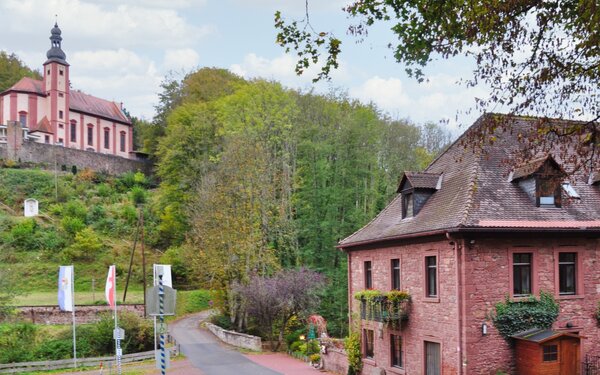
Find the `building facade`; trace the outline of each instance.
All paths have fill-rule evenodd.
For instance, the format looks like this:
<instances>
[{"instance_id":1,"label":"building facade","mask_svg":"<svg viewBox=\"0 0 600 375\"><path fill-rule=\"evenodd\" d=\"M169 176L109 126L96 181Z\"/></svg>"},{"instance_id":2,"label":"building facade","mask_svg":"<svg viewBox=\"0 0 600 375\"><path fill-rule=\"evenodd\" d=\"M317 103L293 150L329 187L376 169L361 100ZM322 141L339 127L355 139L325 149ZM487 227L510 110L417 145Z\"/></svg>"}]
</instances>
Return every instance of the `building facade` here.
<instances>
[{"instance_id":1,"label":"building facade","mask_svg":"<svg viewBox=\"0 0 600 375\"><path fill-rule=\"evenodd\" d=\"M600 299L600 187L597 170L591 163L585 168L576 168L576 160L556 142L556 148L541 151L521 140L539 130L535 119L511 118L513 131L498 132L493 141L477 149L465 146L465 140L493 121L495 116L487 115L479 119L472 128L421 173L405 172L400 183L397 196L380 214L364 227L340 242L339 247L348 254L350 316L361 329L363 357L363 374L371 374L376 368L392 374L479 374L516 373L528 356L521 352L526 345L513 345L520 339L504 338L492 321L496 304L505 301L524 301L543 292L551 293L559 304L558 317L541 341L531 344L540 346L540 358L534 355L540 368L559 369L548 372L536 369L531 373L580 374L585 356L600 356L600 323L596 317ZM354 297L366 290L385 292L396 289L408 292L411 301L406 310L407 319L398 319L395 323L365 314L365 301Z\"/></svg>"},{"instance_id":2,"label":"building facade","mask_svg":"<svg viewBox=\"0 0 600 375\"><path fill-rule=\"evenodd\" d=\"M122 105L71 89L69 77L69 65L66 60L66 56L61 47L61 31L56 23L50 35L51 47L47 53L47 59L43 66L43 77L41 81L26 77L22 79L10 88L0 94L0 124L5 124L9 121L18 121L25 130L25 137L36 142L113 155L126 158L133 157L133 131L131 122L123 111Z\"/></svg>"}]
</instances>

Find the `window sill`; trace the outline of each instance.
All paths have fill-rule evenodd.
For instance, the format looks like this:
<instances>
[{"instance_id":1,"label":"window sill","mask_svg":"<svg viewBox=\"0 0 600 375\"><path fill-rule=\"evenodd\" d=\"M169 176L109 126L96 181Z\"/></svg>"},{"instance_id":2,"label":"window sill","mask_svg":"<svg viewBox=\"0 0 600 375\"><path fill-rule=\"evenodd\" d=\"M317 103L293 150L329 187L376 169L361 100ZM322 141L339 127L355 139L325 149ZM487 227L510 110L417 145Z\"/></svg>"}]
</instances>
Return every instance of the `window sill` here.
<instances>
[{"instance_id":1,"label":"window sill","mask_svg":"<svg viewBox=\"0 0 600 375\"><path fill-rule=\"evenodd\" d=\"M388 369L390 373L398 374L403 375L406 373L405 369L403 368L395 367L391 367Z\"/></svg>"},{"instance_id":2,"label":"window sill","mask_svg":"<svg viewBox=\"0 0 600 375\"><path fill-rule=\"evenodd\" d=\"M583 299L584 297L584 295L558 295L557 298L559 300L566 300Z\"/></svg>"},{"instance_id":3,"label":"window sill","mask_svg":"<svg viewBox=\"0 0 600 375\"><path fill-rule=\"evenodd\" d=\"M423 302L432 303L439 303L440 301L439 295L438 297L425 297L423 298Z\"/></svg>"}]
</instances>

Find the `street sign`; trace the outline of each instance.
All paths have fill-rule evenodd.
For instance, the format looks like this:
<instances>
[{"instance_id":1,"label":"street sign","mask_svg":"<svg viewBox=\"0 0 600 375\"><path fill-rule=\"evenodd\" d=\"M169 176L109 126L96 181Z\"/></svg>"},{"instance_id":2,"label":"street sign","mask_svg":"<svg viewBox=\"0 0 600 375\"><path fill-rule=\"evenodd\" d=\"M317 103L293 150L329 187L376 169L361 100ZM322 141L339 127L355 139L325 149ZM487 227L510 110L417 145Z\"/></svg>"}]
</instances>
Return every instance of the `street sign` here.
<instances>
[{"instance_id":1,"label":"street sign","mask_svg":"<svg viewBox=\"0 0 600 375\"><path fill-rule=\"evenodd\" d=\"M159 316L159 286L155 286L150 288L146 290L146 311L149 316ZM175 315L176 299L176 290L166 285L162 287L164 291L163 302L163 315L167 316L170 315Z\"/></svg>"},{"instance_id":2,"label":"street sign","mask_svg":"<svg viewBox=\"0 0 600 375\"><path fill-rule=\"evenodd\" d=\"M118 340L116 339L123 340L125 337L125 330L119 327L113 330L113 339Z\"/></svg>"},{"instance_id":3,"label":"street sign","mask_svg":"<svg viewBox=\"0 0 600 375\"><path fill-rule=\"evenodd\" d=\"M122 349L120 348L118 349L117 350L116 355L119 357L123 356L122 355Z\"/></svg>"},{"instance_id":4,"label":"street sign","mask_svg":"<svg viewBox=\"0 0 600 375\"><path fill-rule=\"evenodd\" d=\"M167 323L158 323L157 326L157 333L160 334L164 335L168 333Z\"/></svg>"},{"instance_id":5,"label":"street sign","mask_svg":"<svg viewBox=\"0 0 600 375\"><path fill-rule=\"evenodd\" d=\"M155 351L156 368L160 370L162 369L161 362L161 351ZM165 367L166 369L170 368L170 350L166 350L165 353Z\"/></svg>"}]
</instances>

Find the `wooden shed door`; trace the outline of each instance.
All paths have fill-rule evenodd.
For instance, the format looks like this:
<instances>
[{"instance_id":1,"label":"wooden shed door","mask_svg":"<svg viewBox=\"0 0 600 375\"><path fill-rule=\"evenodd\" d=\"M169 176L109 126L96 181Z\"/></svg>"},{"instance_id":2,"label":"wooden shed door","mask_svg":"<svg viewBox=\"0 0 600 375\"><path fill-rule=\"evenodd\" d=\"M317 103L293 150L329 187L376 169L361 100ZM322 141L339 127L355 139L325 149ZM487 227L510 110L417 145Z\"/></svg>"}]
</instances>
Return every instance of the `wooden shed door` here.
<instances>
[{"instance_id":1,"label":"wooden shed door","mask_svg":"<svg viewBox=\"0 0 600 375\"><path fill-rule=\"evenodd\" d=\"M426 371L425 375L440 375L440 364L441 360L440 345L439 343L429 342L425 341L425 356L426 364L425 362Z\"/></svg>"},{"instance_id":2,"label":"wooden shed door","mask_svg":"<svg viewBox=\"0 0 600 375\"><path fill-rule=\"evenodd\" d=\"M580 360L580 347L579 349L580 340L575 338L565 338L561 340L560 351L560 375L566 375L579 374L580 372L579 368Z\"/></svg>"}]
</instances>

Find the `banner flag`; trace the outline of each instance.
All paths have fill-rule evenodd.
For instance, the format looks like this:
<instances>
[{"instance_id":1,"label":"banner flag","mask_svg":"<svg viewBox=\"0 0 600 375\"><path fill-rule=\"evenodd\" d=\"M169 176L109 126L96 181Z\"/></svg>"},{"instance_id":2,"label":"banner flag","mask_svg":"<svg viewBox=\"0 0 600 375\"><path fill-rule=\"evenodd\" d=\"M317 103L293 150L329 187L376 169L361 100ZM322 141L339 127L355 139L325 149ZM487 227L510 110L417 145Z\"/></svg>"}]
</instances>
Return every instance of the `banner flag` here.
<instances>
[{"instance_id":1,"label":"banner flag","mask_svg":"<svg viewBox=\"0 0 600 375\"><path fill-rule=\"evenodd\" d=\"M107 279L106 283L105 292L106 299L110 307L114 308L115 306L115 289L116 287L115 282L116 278L115 271L115 265L111 265L109 268Z\"/></svg>"},{"instance_id":2,"label":"banner flag","mask_svg":"<svg viewBox=\"0 0 600 375\"><path fill-rule=\"evenodd\" d=\"M58 303L60 310L65 311L74 311L74 303L72 283L73 283L73 265L70 266L60 266L59 272L58 285Z\"/></svg>"},{"instance_id":3,"label":"banner flag","mask_svg":"<svg viewBox=\"0 0 600 375\"><path fill-rule=\"evenodd\" d=\"M154 264L153 267L154 285L156 286L158 285L159 275L163 275L163 284L172 288L173 287L172 282L171 269L171 265Z\"/></svg>"}]
</instances>

